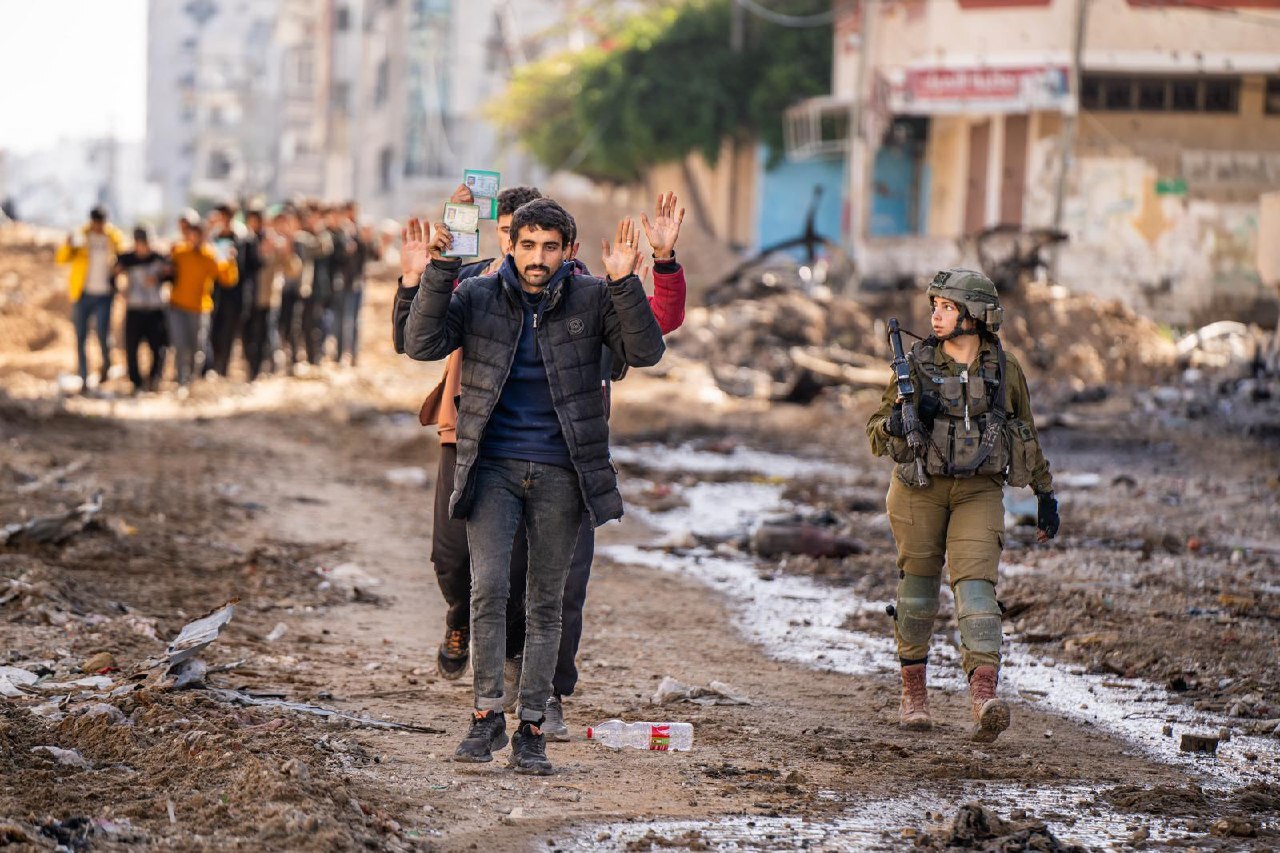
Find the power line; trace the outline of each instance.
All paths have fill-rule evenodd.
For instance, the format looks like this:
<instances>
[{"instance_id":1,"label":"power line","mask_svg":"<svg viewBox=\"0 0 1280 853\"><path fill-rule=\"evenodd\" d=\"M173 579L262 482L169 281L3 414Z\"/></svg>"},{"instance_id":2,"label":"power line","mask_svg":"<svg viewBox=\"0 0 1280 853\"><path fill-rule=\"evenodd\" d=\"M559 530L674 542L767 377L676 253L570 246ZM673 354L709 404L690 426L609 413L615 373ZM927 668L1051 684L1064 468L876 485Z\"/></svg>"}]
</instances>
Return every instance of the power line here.
<instances>
[{"instance_id":1,"label":"power line","mask_svg":"<svg viewBox=\"0 0 1280 853\"><path fill-rule=\"evenodd\" d=\"M826 26L834 22L835 16L834 10L807 16L798 16L781 13L767 8L755 0L736 0L737 4L759 17L780 26L794 28L808 28Z\"/></svg>"}]
</instances>

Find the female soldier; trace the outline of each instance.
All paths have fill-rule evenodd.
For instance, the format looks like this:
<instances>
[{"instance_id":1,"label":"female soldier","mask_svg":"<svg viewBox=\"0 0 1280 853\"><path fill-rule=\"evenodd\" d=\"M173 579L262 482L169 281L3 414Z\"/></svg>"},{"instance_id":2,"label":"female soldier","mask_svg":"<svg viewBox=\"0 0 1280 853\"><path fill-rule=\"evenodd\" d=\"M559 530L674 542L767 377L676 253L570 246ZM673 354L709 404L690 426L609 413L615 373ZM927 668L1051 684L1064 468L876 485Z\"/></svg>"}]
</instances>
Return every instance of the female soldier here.
<instances>
[{"instance_id":1,"label":"female soldier","mask_svg":"<svg viewBox=\"0 0 1280 853\"><path fill-rule=\"evenodd\" d=\"M926 731L933 725L927 708L926 661L935 619L944 557L948 567L961 639L962 663L969 681L975 741L992 742L1010 723L1010 707L996 695L1001 639L1001 611L995 596L998 563L1004 542L1003 484L1032 486L1038 497L1037 540L1043 543L1057 534L1059 520L1049 467L1036 439L1026 378L1016 359L1004 351L996 334L1003 316L995 285L980 272L962 269L940 271L928 287L932 336L912 346L908 358L915 392L906 404L917 407L918 419L904 418L897 383L892 381L866 428L873 452L898 461L887 495L887 511L898 551L899 581L894 611L894 630L903 677L899 727ZM909 443L904 421L919 424L917 441ZM911 444L920 447L923 475Z\"/></svg>"}]
</instances>

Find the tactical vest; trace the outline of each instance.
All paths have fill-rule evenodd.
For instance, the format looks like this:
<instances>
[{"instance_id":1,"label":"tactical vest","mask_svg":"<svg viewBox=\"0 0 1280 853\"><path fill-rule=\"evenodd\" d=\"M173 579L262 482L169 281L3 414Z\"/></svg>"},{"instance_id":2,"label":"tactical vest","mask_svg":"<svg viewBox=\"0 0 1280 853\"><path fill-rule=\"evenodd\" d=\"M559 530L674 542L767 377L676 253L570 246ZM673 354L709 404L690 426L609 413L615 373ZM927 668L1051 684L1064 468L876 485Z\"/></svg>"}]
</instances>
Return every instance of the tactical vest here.
<instances>
[{"instance_id":1,"label":"tactical vest","mask_svg":"<svg viewBox=\"0 0 1280 853\"><path fill-rule=\"evenodd\" d=\"M957 477L980 475L1004 476L1009 460L1008 443L1005 430L1007 418L1004 379L1005 356L997 342L995 353L982 351L978 372L972 375L966 366L959 375L951 375L935 362L936 345L920 342L913 346L910 356L922 378L920 395L934 397L939 406L931 428L925 426L927 437L926 471L930 474Z\"/></svg>"}]
</instances>

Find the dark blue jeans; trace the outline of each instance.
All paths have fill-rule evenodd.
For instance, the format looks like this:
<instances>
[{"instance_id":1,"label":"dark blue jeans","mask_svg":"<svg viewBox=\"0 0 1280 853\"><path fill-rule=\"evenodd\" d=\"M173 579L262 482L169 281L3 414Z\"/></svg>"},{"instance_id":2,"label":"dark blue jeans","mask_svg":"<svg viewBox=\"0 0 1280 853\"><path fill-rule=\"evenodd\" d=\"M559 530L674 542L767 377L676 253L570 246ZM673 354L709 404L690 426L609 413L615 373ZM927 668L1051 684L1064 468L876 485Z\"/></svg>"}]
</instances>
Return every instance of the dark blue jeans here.
<instances>
[{"instance_id":1,"label":"dark blue jeans","mask_svg":"<svg viewBox=\"0 0 1280 853\"><path fill-rule=\"evenodd\" d=\"M78 373L82 381L87 382L88 371L87 352L87 341L90 323L94 325L101 354L101 372L105 372L110 363L110 321L114 294L92 295L84 294L73 306L72 318L76 338Z\"/></svg>"},{"instance_id":2,"label":"dark blue jeans","mask_svg":"<svg viewBox=\"0 0 1280 853\"><path fill-rule=\"evenodd\" d=\"M475 706L478 711L503 710L503 667L506 651L507 607L511 583L511 555L515 534L522 520L527 528L529 553L525 592L525 638L518 715L521 720L540 721L544 715L559 651L564 588L584 508L577 476L572 469L520 460L482 458L476 462L474 501L467 520L467 536L471 559L471 640Z\"/></svg>"}]
</instances>

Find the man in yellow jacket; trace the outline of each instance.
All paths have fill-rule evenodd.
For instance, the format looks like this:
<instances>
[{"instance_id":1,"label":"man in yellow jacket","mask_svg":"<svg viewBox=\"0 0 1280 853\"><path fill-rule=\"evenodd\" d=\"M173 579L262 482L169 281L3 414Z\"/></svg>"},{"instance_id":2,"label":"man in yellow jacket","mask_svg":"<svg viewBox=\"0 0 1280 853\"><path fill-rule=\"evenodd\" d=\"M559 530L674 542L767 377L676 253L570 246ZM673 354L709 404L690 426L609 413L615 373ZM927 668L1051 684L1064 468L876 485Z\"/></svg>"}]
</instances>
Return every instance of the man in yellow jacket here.
<instances>
[{"instance_id":1,"label":"man in yellow jacket","mask_svg":"<svg viewBox=\"0 0 1280 853\"><path fill-rule=\"evenodd\" d=\"M177 380L180 386L188 385L195 372L195 354L202 349L201 342L207 332L207 321L213 306L213 286L232 287L238 282L238 271L233 248L223 258L207 243L203 226L199 221L187 224L186 233L187 239L174 245L171 254L173 273L169 315L170 343L174 349Z\"/></svg>"},{"instance_id":2,"label":"man in yellow jacket","mask_svg":"<svg viewBox=\"0 0 1280 853\"><path fill-rule=\"evenodd\" d=\"M95 329L101 353L99 384L107 382L110 365L110 329L112 304L116 292L113 271L117 257L123 249L123 234L108 222L105 210L95 206L90 212L89 223L78 232L72 233L56 252L56 263L70 265L69 294L76 337L78 368L82 390L87 389L88 366L87 341L91 320Z\"/></svg>"}]
</instances>

